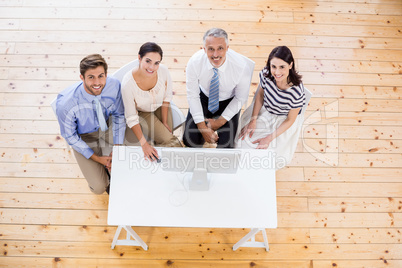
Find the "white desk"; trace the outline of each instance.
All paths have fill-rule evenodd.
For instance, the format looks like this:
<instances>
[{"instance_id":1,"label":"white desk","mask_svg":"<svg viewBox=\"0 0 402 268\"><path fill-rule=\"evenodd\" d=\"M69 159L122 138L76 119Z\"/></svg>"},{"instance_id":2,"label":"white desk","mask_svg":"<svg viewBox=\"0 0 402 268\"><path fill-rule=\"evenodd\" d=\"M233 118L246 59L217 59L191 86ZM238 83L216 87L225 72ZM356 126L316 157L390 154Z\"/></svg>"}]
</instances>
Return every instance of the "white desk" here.
<instances>
[{"instance_id":1,"label":"white desk","mask_svg":"<svg viewBox=\"0 0 402 268\"><path fill-rule=\"evenodd\" d=\"M163 163L150 162L144 159L141 147L114 146L108 216L108 224L119 226L112 244L112 249L116 245L133 245L142 246L146 251L148 247L134 231L131 226L188 227L229 228L252 228L251 232L236 244L232 249L236 250L239 246L256 247L265 247L268 252L268 242L266 238L265 228L277 228L277 220L275 171L271 156L272 152L267 150L241 150L241 160L236 174L224 174L214 173L210 174L210 189L206 191L189 191L189 176L185 173L166 171L162 168ZM254 237L259 231L263 232L264 242L255 242ZM118 240L119 233L124 228L127 232L127 240ZM205 148L196 150L204 150L206 153L216 149ZM162 148L157 148L160 156ZM182 148L181 150L192 150L189 148ZM247 242L250 238L252 242Z\"/></svg>"}]
</instances>

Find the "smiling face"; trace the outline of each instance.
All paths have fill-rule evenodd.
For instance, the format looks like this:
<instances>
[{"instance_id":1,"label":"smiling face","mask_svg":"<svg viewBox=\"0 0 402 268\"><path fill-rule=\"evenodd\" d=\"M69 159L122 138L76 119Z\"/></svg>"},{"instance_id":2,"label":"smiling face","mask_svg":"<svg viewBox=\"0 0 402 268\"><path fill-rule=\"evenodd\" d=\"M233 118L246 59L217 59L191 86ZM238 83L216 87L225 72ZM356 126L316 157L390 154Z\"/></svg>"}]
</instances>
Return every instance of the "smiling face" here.
<instances>
[{"instance_id":1,"label":"smiling face","mask_svg":"<svg viewBox=\"0 0 402 268\"><path fill-rule=\"evenodd\" d=\"M275 57L270 61L270 71L275 80L276 80L277 84L281 84L283 83L287 84L287 80L289 75L289 72L293 65L293 62L290 64L279 58Z\"/></svg>"},{"instance_id":2,"label":"smiling face","mask_svg":"<svg viewBox=\"0 0 402 268\"><path fill-rule=\"evenodd\" d=\"M211 64L216 68L220 67L225 61L226 59L226 53L229 47L226 43L225 38L214 37L212 36L208 36L205 40L205 44L204 49Z\"/></svg>"},{"instance_id":3,"label":"smiling face","mask_svg":"<svg viewBox=\"0 0 402 268\"><path fill-rule=\"evenodd\" d=\"M80 77L83 82L85 91L90 94L95 96L100 95L106 83L106 75L105 70L103 66L97 66L99 67L88 69L84 74L84 76L80 74Z\"/></svg>"},{"instance_id":4,"label":"smiling face","mask_svg":"<svg viewBox=\"0 0 402 268\"><path fill-rule=\"evenodd\" d=\"M146 53L142 58L139 56L139 60L140 62L139 66L139 70L144 74L152 76L155 75L159 67L161 60L161 56L159 53L155 52L148 52L150 53Z\"/></svg>"}]
</instances>

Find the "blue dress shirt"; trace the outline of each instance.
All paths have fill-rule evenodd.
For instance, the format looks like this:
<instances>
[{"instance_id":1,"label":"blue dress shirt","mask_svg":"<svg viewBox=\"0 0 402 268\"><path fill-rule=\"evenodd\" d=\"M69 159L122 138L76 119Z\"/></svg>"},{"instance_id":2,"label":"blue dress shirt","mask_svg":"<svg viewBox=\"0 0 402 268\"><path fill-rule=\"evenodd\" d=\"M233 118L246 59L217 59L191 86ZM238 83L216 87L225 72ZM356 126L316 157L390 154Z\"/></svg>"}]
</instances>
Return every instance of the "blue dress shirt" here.
<instances>
[{"instance_id":1,"label":"blue dress shirt","mask_svg":"<svg viewBox=\"0 0 402 268\"><path fill-rule=\"evenodd\" d=\"M93 155L94 151L81 139L80 135L97 131L100 127L98 121L95 104L95 96L88 93L84 90L83 82L79 82L65 89L58 95L56 105L56 111L60 127L61 135L73 149L80 153L88 159ZM123 144L126 125L124 115L124 109L121 94L120 82L116 79L111 77L107 77L106 84L100 95L101 97L100 101L106 122L108 121L110 115L113 115L113 140L114 144Z\"/></svg>"}]
</instances>

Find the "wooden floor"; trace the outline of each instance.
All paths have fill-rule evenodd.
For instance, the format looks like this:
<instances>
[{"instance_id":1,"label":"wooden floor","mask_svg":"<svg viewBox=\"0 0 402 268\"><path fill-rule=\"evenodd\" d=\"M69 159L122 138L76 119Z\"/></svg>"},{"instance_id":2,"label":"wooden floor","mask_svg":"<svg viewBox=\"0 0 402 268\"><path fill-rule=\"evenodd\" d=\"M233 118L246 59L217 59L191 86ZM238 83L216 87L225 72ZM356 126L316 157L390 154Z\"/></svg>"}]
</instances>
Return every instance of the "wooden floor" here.
<instances>
[{"instance_id":1,"label":"wooden floor","mask_svg":"<svg viewBox=\"0 0 402 268\"><path fill-rule=\"evenodd\" d=\"M402 118L402 2L398 0L304 0L300 1L230 0L122 0L71 0L65 1L43 0L0 0L0 267L310 267L402 267ZM79 78L78 63L88 53L102 53L110 63L110 73L136 57L139 46L146 41L157 41L165 51L164 62L170 69L174 82L174 101L185 113L188 108L185 89L185 66L190 56L201 47L202 34L211 27L224 27L230 35L230 47L256 61L250 99L257 86L258 76L272 48L278 45L287 45L292 49L305 84L314 94L308 109L304 129L292 164L277 174L278 228L267 230L271 250L242 248L235 252L231 250L233 244L247 233L247 229L134 228L149 245L149 252L136 247L118 246L112 251L110 246L116 227L107 225L108 196L91 194L74 158L59 133L59 128L49 104L56 94Z\"/></svg>"}]
</instances>

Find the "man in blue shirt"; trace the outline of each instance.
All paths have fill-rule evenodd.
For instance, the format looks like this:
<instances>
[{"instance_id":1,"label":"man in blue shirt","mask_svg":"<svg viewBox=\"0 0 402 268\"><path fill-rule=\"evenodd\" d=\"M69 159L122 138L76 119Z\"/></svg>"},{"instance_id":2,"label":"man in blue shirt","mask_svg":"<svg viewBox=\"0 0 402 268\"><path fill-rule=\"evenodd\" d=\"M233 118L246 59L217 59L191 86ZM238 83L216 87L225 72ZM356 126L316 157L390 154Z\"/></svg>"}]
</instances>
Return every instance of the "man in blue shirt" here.
<instances>
[{"instance_id":1,"label":"man in blue shirt","mask_svg":"<svg viewBox=\"0 0 402 268\"><path fill-rule=\"evenodd\" d=\"M92 192L99 194L109 190L109 174L111 167L112 156L103 156L102 149L111 143L117 145L123 144L125 136L126 126L124 116L124 108L121 96L120 83L116 78L107 77L107 63L101 55L97 54L86 56L80 63L80 77L82 81L71 86L64 90L58 95L56 105L56 112L60 126L61 134L72 148L78 164ZM113 141L112 143L109 138L112 131Z\"/></svg>"}]
</instances>

